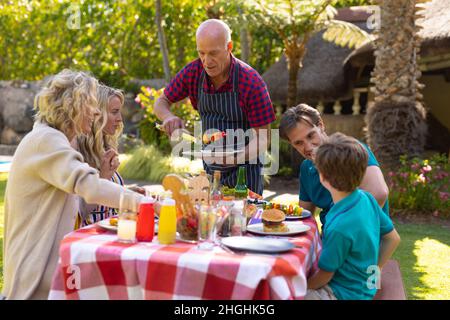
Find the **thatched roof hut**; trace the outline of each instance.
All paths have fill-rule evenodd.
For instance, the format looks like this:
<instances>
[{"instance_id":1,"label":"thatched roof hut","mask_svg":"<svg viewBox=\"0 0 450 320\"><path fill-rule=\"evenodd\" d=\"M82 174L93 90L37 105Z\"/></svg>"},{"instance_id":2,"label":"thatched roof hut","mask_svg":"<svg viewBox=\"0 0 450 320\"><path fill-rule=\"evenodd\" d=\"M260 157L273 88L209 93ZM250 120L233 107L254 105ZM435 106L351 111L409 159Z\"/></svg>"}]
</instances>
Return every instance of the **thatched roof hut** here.
<instances>
[{"instance_id":1,"label":"thatched roof hut","mask_svg":"<svg viewBox=\"0 0 450 320\"><path fill-rule=\"evenodd\" d=\"M423 28L418 34L422 39L420 56L422 57L421 64L427 63L431 60L433 61L445 59L450 62L450 0L434 0L424 4L423 17L416 22ZM374 52L375 48L373 43L369 43L353 51L345 60L345 66L350 66L354 68L361 68L365 66L373 66L375 62ZM442 69L442 62L435 66ZM428 66L427 70L431 69Z\"/></svg>"},{"instance_id":2,"label":"thatched roof hut","mask_svg":"<svg viewBox=\"0 0 450 320\"><path fill-rule=\"evenodd\" d=\"M299 72L297 82L297 100L309 103L320 100L325 101L333 101L343 95L351 94L349 67L344 68L342 63L351 51L350 49L338 47L332 43L322 40L322 32L311 38L307 46L307 50L303 62L303 66ZM274 103L285 104L287 95L288 85L288 74L286 57L283 55L279 60L265 72L262 76L268 87L271 98Z\"/></svg>"},{"instance_id":3,"label":"thatched roof hut","mask_svg":"<svg viewBox=\"0 0 450 320\"><path fill-rule=\"evenodd\" d=\"M325 103L337 100L344 100L352 98L352 90L358 75L365 66L373 67L375 61L373 53L375 49L373 43L371 42L353 51L323 40L322 33L317 33L309 42L307 46L307 52L303 61L303 67L299 72L297 85L298 89L297 100L302 102L311 103L321 101ZM431 70L444 67L450 67L450 0L434 0L424 4L424 18L418 21L423 28L420 33L423 40L421 48L421 65L423 70ZM286 59L284 56L264 73L263 77L267 84L273 101L277 103L285 104L287 96L288 78ZM339 10L336 19L352 22L361 28L369 32L366 23L367 19L373 12L367 7L354 7ZM446 60L443 66L442 60Z\"/></svg>"},{"instance_id":4,"label":"thatched roof hut","mask_svg":"<svg viewBox=\"0 0 450 320\"><path fill-rule=\"evenodd\" d=\"M303 60L303 66L299 71L297 82L297 102L313 103L318 101L327 102L332 102L338 99L352 97L352 81L353 76L350 66L344 66L343 62L352 51L351 49L338 46L323 39L323 32L319 32L312 37L307 44L305 56ZM285 104L287 95L288 83L288 74L286 58L284 54L280 59L265 72L262 76L268 86L272 101L281 104ZM339 20L343 20L352 22L368 32L366 21L371 13L366 9L356 8L348 9L341 9L335 18Z\"/></svg>"}]
</instances>

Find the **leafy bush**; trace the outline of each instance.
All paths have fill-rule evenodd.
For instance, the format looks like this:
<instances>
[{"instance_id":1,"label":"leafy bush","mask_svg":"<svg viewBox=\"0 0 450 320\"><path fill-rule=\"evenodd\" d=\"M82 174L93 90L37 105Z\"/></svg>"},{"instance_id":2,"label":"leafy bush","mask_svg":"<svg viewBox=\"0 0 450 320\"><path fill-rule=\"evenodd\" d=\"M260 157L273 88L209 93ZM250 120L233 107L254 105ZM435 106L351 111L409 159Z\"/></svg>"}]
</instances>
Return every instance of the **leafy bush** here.
<instances>
[{"instance_id":1,"label":"leafy bush","mask_svg":"<svg viewBox=\"0 0 450 320\"><path fill-rule=\"evenodd\" d=\"M148 87L141 87L141 91L136 98L136 102L140 103L143 114L144 112L143 119L139 125L142 140L147 144L158 142L159 149L165 154L169 154L171 150L171 147L169 139L165 133L156 128L155 123L159 121L154 112L154 105L157 99L163 94L164 88L158 90ZM200 120L199 114L193 107L188 98L172 105L172 112L177 116L184 120L185 122L186 129L193 133L194 122Z\"/></svg>"},{"instance_id":2,"label":"leafy bush","mask_svg":"<svg viewBox=\"0 0 450 320\"><path fill-rule=\"evenodd\" d=\"M434 216L440 215L445 216L450 216L449 171L450 167L447 156L437 154L428 159L423 160L418 158L414 158L410 160L405 156L400 157L401 166L397 172L390 171L388 175L388 180L390 191L389 199L391 207L395 210L426 213L432 212Z\"/></svg>"},{"instance_id":3,"label":"leafy bush","mask_svg":"<svg viewBox=\"0 0 450 320\"><path fill-rule=\"evenodd\" d=\"M147 145L136 148L129 154L121 158L121 164L119 168L120 174L126 179L142 180L154 182L161 182L165 175L171 173L190 173L195 174L200 172L203 168L202 161L192 161L186 158L166 156L160 151L158 146L152 145Z\"/></svg>"},{"instance_id":4,"label":"leafy bush","mask_svg":"<svg viewBox=\"0 0 450 320\"><path fill-rule=\"evenodd\" d=\"M279 176L290 177L293 175L293 169L290 167L284 166L280 168L278 174Z\"/></svg>"},{"instance_id":5,"label":"leafy bush","mask_svg":"<svg viewBox=\"0 0 450 320\"><path fill-rule=\"evenodd\" d=\"M122 134L119 139L119 153L121 154L125 153L129 153L131 152L138 147L142 147L144 144L142 140L137 138L132 134Z\"/></svg>"},{"instance_id":6,"label":"leafy bush","mask_svg":"<svg viewBox=\"0 0 450 320\"><path fill-rule=\"evenodd\" d=\"M85 0L81 1L59 0L27 0L25 1L0 1L0 79L7 80L17 79L30 80L39 80L64 68L72 68L91 71L94 75L110 86L125 88L130 79L143 79L160 78L164 77L163 62L155 19L155 1L139 0ZM237 4L231 7L222 5L219 1L201 0L173 0L162 2L162 23L166 38L172 76L185 65L198 57L195 42L195 32L200 23L210 17L210 10L217 3L222 12L220 18L228 22L233 30L233 39L236 45L234 52L238 58L241 54L239 35L243 15L236 10ZM262 73L281 55L282 44L273 31L250 24L248 28L251 35L251 57L247 62L254 66ZM226 4L231 1L221 1Z\"/></svg>"}]
</instances>

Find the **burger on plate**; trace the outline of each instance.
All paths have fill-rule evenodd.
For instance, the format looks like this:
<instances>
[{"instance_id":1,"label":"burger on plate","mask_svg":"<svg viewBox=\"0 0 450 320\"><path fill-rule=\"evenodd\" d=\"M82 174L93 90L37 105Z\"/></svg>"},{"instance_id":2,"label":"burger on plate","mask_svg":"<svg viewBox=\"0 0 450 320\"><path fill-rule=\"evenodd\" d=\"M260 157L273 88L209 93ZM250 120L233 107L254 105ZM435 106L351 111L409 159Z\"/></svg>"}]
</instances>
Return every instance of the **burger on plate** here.
<instances>
[{"instance_id":1,"label":"burger on plate","mask_svg":"<svg viewBox=\"0 0 450 320\"><path fill-rule=\"evenodd\" d=\"M283 211L276 209L268 209L263 211L262 215L263 231L266 232L285 232L289 231L288 228L283 222L285 219L285 215Z\"/></svg>"}]
</instances>

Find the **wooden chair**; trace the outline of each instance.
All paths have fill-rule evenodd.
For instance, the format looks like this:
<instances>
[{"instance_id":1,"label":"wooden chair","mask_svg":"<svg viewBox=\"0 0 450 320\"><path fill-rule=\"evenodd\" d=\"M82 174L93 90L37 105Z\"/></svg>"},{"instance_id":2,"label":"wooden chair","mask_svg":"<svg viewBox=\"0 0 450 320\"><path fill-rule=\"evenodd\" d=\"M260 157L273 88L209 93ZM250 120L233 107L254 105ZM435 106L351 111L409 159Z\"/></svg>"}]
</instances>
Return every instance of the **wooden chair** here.
<instances>
[{"instance_id":1,"label":"wooden chair","mask_svg":"<svg viewBox=\"0 0 450 320\"><path fill-rule=\"evenodd\" d=\"M403 283L400 269L398 261L394 260L389 260L383 268L381 276L381 288L377 292L373 300L406 300L406 294Z\"/></svg>"}]
</instances>

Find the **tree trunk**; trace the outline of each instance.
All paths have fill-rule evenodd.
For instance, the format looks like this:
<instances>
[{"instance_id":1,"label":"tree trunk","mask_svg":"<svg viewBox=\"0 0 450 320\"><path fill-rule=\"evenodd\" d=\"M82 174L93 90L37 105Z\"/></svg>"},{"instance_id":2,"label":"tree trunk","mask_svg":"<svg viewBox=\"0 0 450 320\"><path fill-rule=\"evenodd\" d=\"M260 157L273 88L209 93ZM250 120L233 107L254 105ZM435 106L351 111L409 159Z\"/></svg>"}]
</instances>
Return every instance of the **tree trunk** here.
<instances>
[{"instance_id":1,"label":"tree trunk","mask_svg":"<svg viewBox=\"0 0 450 320\"><path fill-rule=\"evenodd\" d=\"M260 70L264 70L269 67L269 64L271 60L271 56L273 43L273 38L270 38L269 41L265 47L264 54L264 62L261 62L260 65Z\"/></svg>"},{"instance_id":2,"label":"tree trunk","mask_svg":"<svg viewBox=\"0 0 450 320\"><path fill-rule=\"evenodd\" d=\"M166 38L164 32L161 21L162 20L161 13L161 0L155 0L155 20L157 28L158 34L158 41L160 46L160 50L162 55L163 61L164 77L167 83L171 80L171 75L169 61L169 57Z\"/></svg>"},{"instance_id":3,"label":"tree trunk","mask_svg":"<svg viewBox=\"0 0 450 320\"><path fill-rule=\"evenodd\" d=\"M242 21L240 31L241 56L241 60L248 63L250 59L251 50L250 49L250 36L247 25L246 21ZM243 12L241 7L239 5L238 9L238 13L241 17L243 16Z\"/></svg>"},{"instance_id":4,"label":"tree trunk","mask_svg":"<svg viewBox=\"0 0 450 320\"><path fill-rule=\"evenodd\" d=\"M295 50L286 50L286 55L288 70L289 77L288 82L287 103L286 108L292 107L296 105L297 95L297 81L298 73L301 67L301 59L302 55L299 51L294 49ZM293 169L293 174L298 177L300 165L304 158L291 146L291 165Z\"/></svg>"},{"instance_id":5,"label":"tree trunk","mask_svg":"<svg viewBox=\"0 0 450 320\"><path fill-rule=\"evenodd\" d=\"M368 142L382 165L389 167L393 167L398 164L400 154L415 156L423 152L426 136L426 112L421 101L423 96L418 92L423 86L417 80L421 75L417 62L420 45L420 40L417 35L418 28L415 24L415 0L378 0L381 11L381 21L377 39L375 43L376 47L375 55L376 59L371 81L375 84L374 91L374 103L370 104L368 108L366 120L368 128Z\"/></svg>"},{"instance_id":6,"label":"tree trunk","mask_svg":"<svg viewBox=\"0 0 450 320\"><path fill-rule=\"evenodd\" d=\"M300 67L299 62L300 64L300 62L297 56L294 56L290 57L286 56L287 60L288 72L289 77L288 80L287 104L287 108L294 106L295 106L297 97L297 78Z\"/></svg>"}]
</instances>

